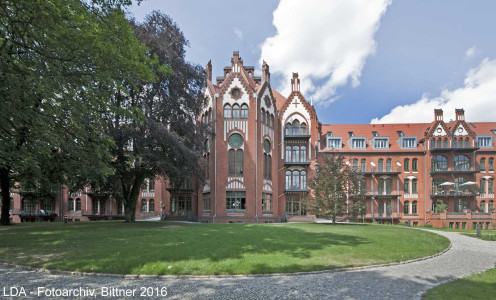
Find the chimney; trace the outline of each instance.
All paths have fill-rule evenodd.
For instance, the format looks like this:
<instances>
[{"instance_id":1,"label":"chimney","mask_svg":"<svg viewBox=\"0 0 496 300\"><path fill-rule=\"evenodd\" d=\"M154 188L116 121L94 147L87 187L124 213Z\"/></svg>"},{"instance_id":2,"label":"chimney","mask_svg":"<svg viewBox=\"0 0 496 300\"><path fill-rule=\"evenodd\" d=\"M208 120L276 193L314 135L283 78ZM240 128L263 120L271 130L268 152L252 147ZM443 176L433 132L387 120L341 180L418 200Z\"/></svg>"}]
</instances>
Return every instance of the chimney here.
<instances>
[{"instance_id":1,"label":"chimney","mask_svg":"<svg viewBox=\"0 0 496 300\"><path fill-rule=\"evenodd\" d=\"M465 120L464 113L464 109L455 109L456 116L456 120L458 121L462 121Z\"/></svg>"},{"instance_id":2,"label":"chimney","mask_svg":"<svg viewBox=\"0 0 496 300\"><path fill-rule=\"evenodd\" d=\"M270 78L269 65L264 61L263 60L262 71L262 82L268 82L270 85Z\"/></svg>"},{"instance_id":3,"label":"chimney","mask_svg":"<svg viewBox=\"0 0 496 300\"><path fill-rule=\"evenodd\" d=\"M208 81L212 82L212 66L211 61L210 59L206 66L206 72Z\"/></svg>"},{"instance_id":4,"label":"chimney","mask_svg":"<svg viewBox=\"0 0 496 300\"><path fill-rule=\"evenodd\" d=\"M298 77L298 73L293 73L293 78L291 80L291 91L300 91L300 81Z\"/></svg>"},{"instance_id":5,"label":"chimney","mask_svg":"<svg viewBox=\"0 0 496 300\"><path fill-rule=\"evenodd\" d=\"M441 109L436 109L434 110L435 114L435 121L443 121L443 110Z\"/></svg>"}]
</instances>

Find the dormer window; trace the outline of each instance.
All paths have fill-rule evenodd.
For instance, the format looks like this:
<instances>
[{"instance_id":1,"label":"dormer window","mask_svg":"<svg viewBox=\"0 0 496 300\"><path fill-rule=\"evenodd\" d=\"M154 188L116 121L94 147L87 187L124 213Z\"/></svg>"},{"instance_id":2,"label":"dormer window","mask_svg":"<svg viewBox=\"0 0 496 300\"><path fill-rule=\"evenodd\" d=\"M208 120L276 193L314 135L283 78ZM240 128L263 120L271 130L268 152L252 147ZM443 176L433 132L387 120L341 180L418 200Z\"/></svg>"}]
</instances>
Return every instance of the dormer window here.
<instances>
[{"instance_id":1,"label":"dormer window","mask_svg":"<svg viewBox=\"0 0 496 300\"><path fill-rule=\"evenodd\" d=\"M332 135L333 137L332 132L327 132L327 136L330 137L332 137Z\"/></svg>"},{"instance_id":2,"label":"dormer window","mask_svg":"<svg viewBox=\"0 0 496 300\"><path fill-rule=\"evenodd\" d=\"M388 149L389 147L389 138L387 137L375 137L377 138L373 138L373 142L372 142L374 150L375 149Z\"/></svg>"},{"instance_id":3,"label":"dormer window","mask_svg":"<svg viewBox=\"0 0 496 300\"><path fill-rule=\"evenodd\" d=\"M481 148L492 148L493 146L492 140L492 136L477 136L477 146Z\"/></svg>"},{"instance_id":4,"label":"dormer window","mask_svg":"<svg viewBox=\"0 0 496 300\"><path fill-rule=\"evenodd\" d=\"M399 136L399 137L403 137L404 135L405 134L401 131L397 131L397 132Z\"/></svg>"},{"instance_id":5,"label":"dormer window","mask_svg":"<svg viewBox=\"0 0 496 300\"><path fill-rule=\"evenodd\" d=\"M402 136L399 141L401 148L406 149L413 149L417 148L417 137L414 136L410 136L406 137Z\"/></svg>"},{"instance_id":6,"label":"dormer window","mask_svg":"<svg viewBox=\"0 0 496 300\"><path fill-rule=\"evenodd\" d=\"M354 133L350 131L349 133L348 131L348 133L350 137L354 137Z\"/></svg>"},{"instance_id":7,"label":"dormer window","mask_svg":"<svg viewBox=\"0 0 496 300\"><path fill-rule=\"evenodd\" d=\"M491 132L496 135L496 129L491 129Z\"/></svg>"},{"instance_id":8,"label":"dormer window","mask_svg":"<svg viewBox=\"0 0 496 300\"><path fill-rule=\"evenodd\" d=\"M352 137L349 142L352 149L365 149L366 147L366 141L365 137Z\"/></svg>"},{"instance_id":9,"label":"dormer window","mask_svg":"<svg viewBox=\"0 0 496 300\"><path fill-rule=\"evenodd\" d=\"M336 137L328 136L327 141L327 148L332 149L341 149L342 147L342 141L341 137Z\"/></svg>"},{"instance_id":10,"label":"dormer window","mask_svg":"<svg viewBox=\"0 0 496 300\"><path fill-rule=\"evenodd\" d=\"M376 132L378 131L373 131L372 133L374 137L378 137L380 135Z\"/></svg>"}]
</instances>

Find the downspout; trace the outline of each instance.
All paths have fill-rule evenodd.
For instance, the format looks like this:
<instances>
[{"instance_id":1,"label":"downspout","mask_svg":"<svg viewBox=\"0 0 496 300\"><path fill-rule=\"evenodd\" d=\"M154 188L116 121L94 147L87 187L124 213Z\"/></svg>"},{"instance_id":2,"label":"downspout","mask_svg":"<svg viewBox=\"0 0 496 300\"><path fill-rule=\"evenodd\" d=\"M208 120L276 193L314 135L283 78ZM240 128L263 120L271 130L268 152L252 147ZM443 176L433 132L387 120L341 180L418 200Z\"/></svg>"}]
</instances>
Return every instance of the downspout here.
<instances>
[{"instance_id":1,"label":"downspout","mask_svg":"<svg viewBox=\"0 0 496 300\"><path fill-rule=\"evenodd\" d=\"M87 192L88 188L86 185L85 190L85 209L87 215L88 213L88 196Z\"/></svg>"},{"instance_id":2,"label":"downspout","mask_svg":"<svg viewBox=\"0 0 496 300\"><path fill-rule=\"evenodd\" d=\"M215 143L213 143L215 148L214 157L214 214L212 223L216 223L215 222L217 211L217 167L216 169L217 163L217 129L217 100L219 96L218 92L214 96L214 104L213 102L214 108L214 133Z\"/></svg>"},{"instance_id":3,"label":"downspout","mask_svg":"<svg viewBox=\"0 0 496 300\"><path fill-rule=\"evenodd\" d=\"M256 223L258 223L258 114L259 116L258 107L258 96L255 92L253 95L255 99L256 105L255 120L256 124L255 129L255 144L256 148L255 155L255 206L256 214L255 219L256 217Z\"/></svg>"}]
</instances>

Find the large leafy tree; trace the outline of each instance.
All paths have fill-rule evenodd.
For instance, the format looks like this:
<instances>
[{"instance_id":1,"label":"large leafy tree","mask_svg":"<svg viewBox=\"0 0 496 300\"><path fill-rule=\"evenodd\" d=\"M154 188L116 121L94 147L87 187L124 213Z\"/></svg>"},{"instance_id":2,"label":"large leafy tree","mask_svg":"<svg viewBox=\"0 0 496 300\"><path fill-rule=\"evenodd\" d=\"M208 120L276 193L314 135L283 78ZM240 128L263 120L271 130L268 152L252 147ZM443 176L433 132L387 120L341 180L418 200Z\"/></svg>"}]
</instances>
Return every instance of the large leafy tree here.
<instances>
[{"instance_id":1,"label":"large leafy tree","mask_svg":"<svg viewBox=\"0 0 496 300\"><path fill-rule=\"evenodd\" d=\"M35 190L39 193L49 194L61 184L67 184L69 180L85 181L94 177L104 177L112 173L107 164L111 158L107 149L114 142L104 134L102 114L107 114L113 110L108 99L119 90L123 93L135 82L155 79L152 70L154 62L146 53L145 47L137 41L121 7L130 4L130 0L2 0L0 6L0 178L2 197L1 224L9 224L9 191L16 184L24 190ZM125 79L127 86L121 84Z\"/></svg>"},{"instance_id":2,"label":"large leafy tree","mask_svg":"<svg viewBox=\"0 0 496 300\"><path fill-rule=\"evenodd\" d=\"M202 124L197 122L197 118L204 104L203 90L205 85L205 73L202 67L190 63L185 60L185 49L188 43L178 26L167 15L154 11L141 23L131 21L136 36L149 50L148 54L158 59L160 65L155 68L157 80L152 83L146 82L136 85L128 85L128 93L116 92L112 100L116 107L133 111L133 116L118 113L112 115L114 121L108 125L108 133L116 141L111 155L115 158L113 165L115 172L112 182L114 186L116 199L124 204L126 222L135 222L135 212L141 185L147 177L153 179L159 176L178 183L188 176L194 176L201 181L204 167L201 158L201 147L209 130Z\"/></svg>"},{"instance_id":3,"label":"large leafy tree","mask_svg":"<svg viewBox=\"0 0 496 300\"><path fill-rule=\"evenodd\" d=\"M346 214L347 200L351 197L355 197L361 195L365 191L365 187L363 177L357 170L353 170L346 162L344 157L333 154L329 154L324 156L318 167L316 175L310 182L309 186L312 188L312 201L309 203L316 215L327 219L331 219L334 225L337 218Z\"/></svg>"}]
</instances>

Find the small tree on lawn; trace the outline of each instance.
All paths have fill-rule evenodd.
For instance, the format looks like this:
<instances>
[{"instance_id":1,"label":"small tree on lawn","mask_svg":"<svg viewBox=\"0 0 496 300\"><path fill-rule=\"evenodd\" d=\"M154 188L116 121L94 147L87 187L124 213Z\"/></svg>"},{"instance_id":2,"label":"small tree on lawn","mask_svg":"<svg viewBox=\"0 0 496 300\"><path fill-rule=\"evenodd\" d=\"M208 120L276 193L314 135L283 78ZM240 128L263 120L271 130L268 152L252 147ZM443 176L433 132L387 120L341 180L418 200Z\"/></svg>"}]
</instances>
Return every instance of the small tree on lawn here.
<instances>
[{"instance_id":1,"label":"small tree on lawn","mask_svg":"<svg viewBox=\"0 0 496 300\"><path fill-rule=\"evenodd\" d=\"M355 219L359 217L361 217L363 222L366 212L366 204L364 201L356 200L358 201L354 201L352 207L352 217Z\"/></svg>"},{"instance_id":2,"label":"small tree on lawn","mask_svg":"<svg viewBox=\"0 0 496 300\"><path fill-rule=\"evenodd\" d=\"M342 216L346 213L346 208L347 196L356 196L361 195L364 187L363 178L358 172L345 163L345 157L333 154L325 155L319 166L315 177L311 179L309 185L313 192L311 196L312 200L310 205L313 209L315 214L321 217L332 220L334 225L336 221L336 218Z\"/></svg>"}]
</instances>

